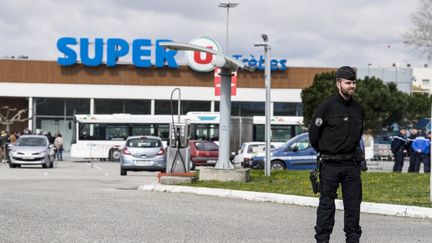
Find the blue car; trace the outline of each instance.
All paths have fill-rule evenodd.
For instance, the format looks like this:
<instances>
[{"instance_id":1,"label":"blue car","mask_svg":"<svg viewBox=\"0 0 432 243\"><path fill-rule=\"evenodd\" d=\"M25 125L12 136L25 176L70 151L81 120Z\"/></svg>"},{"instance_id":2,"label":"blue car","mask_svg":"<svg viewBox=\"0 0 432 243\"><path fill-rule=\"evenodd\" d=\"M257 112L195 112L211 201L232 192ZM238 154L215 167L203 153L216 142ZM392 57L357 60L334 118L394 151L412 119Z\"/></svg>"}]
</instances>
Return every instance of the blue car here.
<instances>
[{"instance_id":1,"label":"blue car","mask_svg":"<svg viewBox=\"0 0 432 243\"><path fill-rule=\"evenodd\" d=\"M291 170L298 170L315 169L317 164L316 159L317 153L312 147L309 141L308 133L303 133L288 140L285 144L280 147L271 150L271 166L272 170L288 169ZM264 169L265 152L254 157L251 163L251 168L260 169Z\"/></svg>"}]
</instances>

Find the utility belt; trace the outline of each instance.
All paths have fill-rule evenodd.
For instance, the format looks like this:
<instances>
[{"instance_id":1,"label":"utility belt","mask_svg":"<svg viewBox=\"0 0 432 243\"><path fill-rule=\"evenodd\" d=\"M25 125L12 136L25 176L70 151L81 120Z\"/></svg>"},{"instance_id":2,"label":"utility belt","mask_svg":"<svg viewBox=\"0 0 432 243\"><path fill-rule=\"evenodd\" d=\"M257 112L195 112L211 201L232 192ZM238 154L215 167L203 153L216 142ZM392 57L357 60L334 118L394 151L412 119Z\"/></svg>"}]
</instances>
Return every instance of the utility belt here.
<instances>
[{"instance_id":1,"label":"utility belt","mask_svg":"<svg viewBox=\"0 0 432 243\"><path fill-rule=\"evenodd\" d=\"M357 164L364 160L364 155L360 148L355 150L355 151L351 153L341 154L321 154L321 159L322 159L324 163L343 163L341 162L348 163Z\"/></svg>"}]
</instances>

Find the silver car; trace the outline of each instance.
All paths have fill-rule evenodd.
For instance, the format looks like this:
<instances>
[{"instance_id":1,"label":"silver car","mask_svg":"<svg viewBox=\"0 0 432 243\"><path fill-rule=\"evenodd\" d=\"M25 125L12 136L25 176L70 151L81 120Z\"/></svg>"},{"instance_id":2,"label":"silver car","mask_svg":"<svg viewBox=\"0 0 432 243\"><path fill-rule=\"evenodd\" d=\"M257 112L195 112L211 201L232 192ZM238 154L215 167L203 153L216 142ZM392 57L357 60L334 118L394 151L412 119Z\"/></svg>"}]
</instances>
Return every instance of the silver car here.
<instances>
[{"instance_id":1,"label":"silver car","mask_svg":"<svg viewBox=\"0 0 432 243\"><path fill-rule=\"evenodd\" d=\"M164 148L161 140L159 137L149 136L132 136L127 138L127 139L120 158L120 175L127 175L127 171L140 171L147 170L166 171L166 152Z\"/></svg>"},{"instance_id":2,"label":"silver car","mask_svg":"<svg viewBox=\"0 0 432 243\"><path fill-rule=\"evenodd\" d=\"M43 168L53 168L54 156L54 151L52 145L50 146L49 142L46 136L40 135L21 135L18 139L15 145L14 145L9 153L9 166L12 168L21 167L21 165L42 165Z\"/></svg>"}]
</instances>

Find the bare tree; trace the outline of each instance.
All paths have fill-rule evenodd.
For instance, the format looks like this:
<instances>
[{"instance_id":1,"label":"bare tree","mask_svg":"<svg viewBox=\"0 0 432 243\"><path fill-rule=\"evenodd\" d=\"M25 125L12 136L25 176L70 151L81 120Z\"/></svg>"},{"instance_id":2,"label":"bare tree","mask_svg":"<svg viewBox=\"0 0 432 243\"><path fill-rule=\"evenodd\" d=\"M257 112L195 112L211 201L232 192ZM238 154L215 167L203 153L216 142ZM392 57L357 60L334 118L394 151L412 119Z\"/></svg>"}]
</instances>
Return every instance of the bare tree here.
<instances>
[{"instance_id":1,"label":"bare tree","mask_svg":"<svg viewBox=\"0 0 432 243\"><path fill-rule=\"evenodd\" d=\"M27 110L28 109L22 109L18 110L17 108L13 108L8 106L2 106L1 108L0 106L0 110L5 112L0 112L0 125L6 126L6 130L9 134L10 132L10 125L11 125L17 122L23 122L28 120L32 118L30 117L23 117L23 116Z\"/></svg>"},{"instance_id":2,"label":"bare tree","mask_svg":"<svg viewBox=\"0 0 432 243\"><path fill-rule=\"evenodd\" d=\"M411 15L411 19L412 25L410 29L406 32L402 34L404 39L404 43L416 49L426 56L429 60L432 59L432 0L419 0L419 5L417 11Z\"/></svg>"}]
</instances>

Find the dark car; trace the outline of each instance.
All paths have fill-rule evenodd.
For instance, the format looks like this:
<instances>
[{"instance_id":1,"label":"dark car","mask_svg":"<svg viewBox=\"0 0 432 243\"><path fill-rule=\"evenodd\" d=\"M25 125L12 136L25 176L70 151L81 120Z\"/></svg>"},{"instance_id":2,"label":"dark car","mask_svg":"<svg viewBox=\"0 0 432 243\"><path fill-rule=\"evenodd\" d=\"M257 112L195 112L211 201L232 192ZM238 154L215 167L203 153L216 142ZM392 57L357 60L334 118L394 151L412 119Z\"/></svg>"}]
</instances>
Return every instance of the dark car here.
<instances>
[{"instance_id":1,"label":"dark car","mask_svg":"<svg viewBox=\"0 0 432 243\"><path fill-rule=\"evenodd\" d=\"M271 150L271 168L274 169L303 170L310 169L315 169L317 164L316 161L317 153L312 147L309 141L308 133L304 133L290 139L283 145L277 148ZM251 168L260 169L264 168L265 152L253 157L251 164Z\"/></svg>"},{"instance_id":2,"label":"dark car","mask_svg":"<svg viewBox=\"0 0 432 243\"><path fill-rule=\"evenodd\" d=\"M216 163L218 159L218 152L219 148L217 144L216 143L212 141L202 140L189 140L190 153L191 169L195 168L195 166L214 166Z\"/></svg>"}]
</instances>

